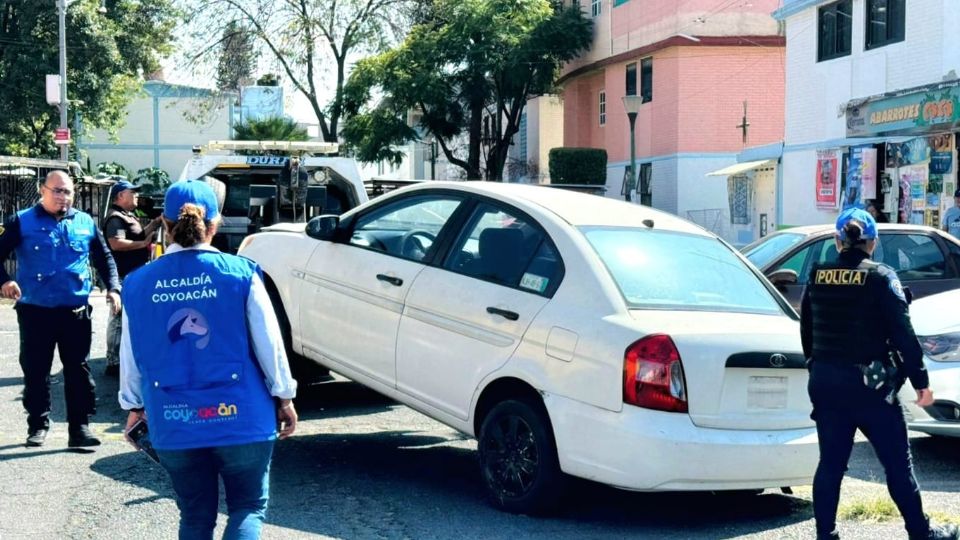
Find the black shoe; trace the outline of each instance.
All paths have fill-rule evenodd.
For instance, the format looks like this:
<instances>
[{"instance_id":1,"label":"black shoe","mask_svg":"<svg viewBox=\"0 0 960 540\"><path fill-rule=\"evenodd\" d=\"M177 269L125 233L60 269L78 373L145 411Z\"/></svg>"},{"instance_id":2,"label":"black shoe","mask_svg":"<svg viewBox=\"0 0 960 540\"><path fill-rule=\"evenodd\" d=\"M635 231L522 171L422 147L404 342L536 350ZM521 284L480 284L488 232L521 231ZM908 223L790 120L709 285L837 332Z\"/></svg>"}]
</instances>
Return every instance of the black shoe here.
<instances>
[{"instance_id":1,"label":"black shoe","mask_svg":"<svg viewBox=\"0 0 960 540\"><path fill-rule=\"evenodd\" d=\"M102 442L94 436L87 425L79 425L81 426L71 427L69 431L68 447L72 448L81 447L88 447L99 446Z\"/></svg>"},{"instance_id":2,"label":"black shoe","mask_svg":"<svg viewBox=\"0 0 960 540\"><path fill-rule=\"evenodd\" d=\"M119 377L119 364L107 364L104 370L104 375L110 377Z\"/></svg>"},{"instance_id":3,"label":"black shoe","mask_svg":"<svg viewBox=\"0 0 960 540\"><path fill-rule=\"evenodd\" d=\"M28 436L26 440L26 447L39 447L44 445L48 430L42 428L28 431Z\"/></svg>"},{"instance_id":4,"label":"black shoe","mask_svg":"<svg viewBox=\"0 0 960 540\"><path fill-rule=\"evenodd\" d=\"M821 533L817 535L817 540L840 540L839 534L836 530L828 534L823 534Z\"/></svg>"},{"instance_id":5,"label":"black shoe","mask_svg":"<svg viewBox=\"0 0 960 540\"><path fill-rule=\"evenodd\" d=\"M950 524L946 524L942 525L931 525L927 538L929 540L957 540L960 533L957 526Z\"/></svg>"}]
</instances>

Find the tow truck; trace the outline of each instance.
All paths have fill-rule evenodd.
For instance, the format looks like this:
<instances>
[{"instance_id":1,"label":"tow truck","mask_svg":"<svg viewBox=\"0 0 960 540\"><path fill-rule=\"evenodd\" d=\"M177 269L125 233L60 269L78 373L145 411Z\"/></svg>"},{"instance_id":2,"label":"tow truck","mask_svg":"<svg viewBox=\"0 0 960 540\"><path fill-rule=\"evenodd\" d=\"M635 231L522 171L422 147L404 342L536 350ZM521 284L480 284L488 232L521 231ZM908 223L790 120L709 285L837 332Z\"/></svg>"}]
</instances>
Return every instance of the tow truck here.
<instances>
[{"instance_id":1,"label":"tow truck","mask_svg":"<svg viewBox=\"0 0 960 540\"><path fill-rule=\"evenodd\" d=\"M368 195L354 159L336 156L339 150L337 143L286 141L212 141L206 145L194 148L194 154L180 174L178 181L194 179L206 181L216 192L223 217L213 244L222 251L236 252L245 237L266 227L284 223L304 223L314 216L322 214L340 214L367 201Z\"/></svg>"}]
</instances>

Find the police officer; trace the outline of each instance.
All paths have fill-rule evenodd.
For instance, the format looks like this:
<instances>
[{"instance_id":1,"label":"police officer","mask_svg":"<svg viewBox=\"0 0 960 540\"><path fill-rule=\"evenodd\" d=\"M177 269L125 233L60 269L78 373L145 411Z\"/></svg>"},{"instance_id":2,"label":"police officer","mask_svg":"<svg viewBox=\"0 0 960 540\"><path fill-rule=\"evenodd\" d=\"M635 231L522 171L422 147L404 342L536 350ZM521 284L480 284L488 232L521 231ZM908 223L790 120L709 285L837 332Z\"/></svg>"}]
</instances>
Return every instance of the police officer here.
<instances>
[{"instance_id":1,"label":"police officer","mask_svg":"<svg viewBox=\"0 0 960 540\"><path fill-rule=\"evenodd\" d=\"M159 215L144 228L133 211L138 207L138 187L125 180L121 180L112 186L110 193L111 206L104 222L104 234L113 256L121 283L129 273L149 262L151 238L161 223ZM117 376L119 372L119 354L122 316L111 314L108 320L106 362L105 374L109 376Z\"/></svg>"},{"instance_id":2,"label":"police officer","mask_svg":"<svg viewBox=\"0 0 960 540\"><path fill-rule=\"evenodd\" d=\"M119 402L128 413L127 429L146 416L153 445L172 482L180 511L180 538L211 538L216 522L219 496L218 477L223 479L229 516L224 538L259 538L269 495L269 468L275 439L293 434L298 419L292 403L297 384L291 375L277 319L256 263L245 258L221 253L210 246L220 217L214 191L202 181L179 181L166 190L163 219L173 242L164 256L129 275L125 283L126 308L123 317Z\"/></svg>"},{"instance_id":3,"label":"police officer","mask_svg":"<svg viewBox=\"0 0 960 540\"><path fill-rule=\"evenodd\" d=\"M889 491L903 516L910 540L958 538L954 526L931 526L923 511L919 487L914 475L905 421L895 394L902 380L894 372L888 342L902 354L901 368L917 391L918 406L930 406L934 400L922 359L922 351L913 330L903 289L895 272L891 268L868 259L876 247L877 231L875 220L864 210L852 208L843 212L836 221L838 258L835 262L814 265L802 301L801 335L803 350L810 363L809 393L819 438L820 460L814 479L813 500L818 540L840 538L835 529L840 488L858 429L867 437L884 467Z\"/></svg>"},{"instance_id":4,"label":"police officer","mask_svg":"<svg viewBox=\"0 0 960 540\"><path fill-rule=\"evenodd\" d=\"M92 283L89 267L91 256L98 273L108 285L107 300L114 312L120 310L119 283L114 263L104 240L91 216L72 207L74 188L72 180L64 171L52 171L40 186L40 203L13 216L0 231L0 282L3 297L15 300L20 332L20 363L24 376L23 404L28 414L28 431L27 446L40 446L44 444L49 427L50 399L50 374L55 346L59 351L63 372L70 447L87 447L101 444L88 427L89 418L95 411L94 383L88 363L92 335L88 300ZM17 280L11 278L2 265L12 251L17 252Z\"/></svg>"}]
</instances>

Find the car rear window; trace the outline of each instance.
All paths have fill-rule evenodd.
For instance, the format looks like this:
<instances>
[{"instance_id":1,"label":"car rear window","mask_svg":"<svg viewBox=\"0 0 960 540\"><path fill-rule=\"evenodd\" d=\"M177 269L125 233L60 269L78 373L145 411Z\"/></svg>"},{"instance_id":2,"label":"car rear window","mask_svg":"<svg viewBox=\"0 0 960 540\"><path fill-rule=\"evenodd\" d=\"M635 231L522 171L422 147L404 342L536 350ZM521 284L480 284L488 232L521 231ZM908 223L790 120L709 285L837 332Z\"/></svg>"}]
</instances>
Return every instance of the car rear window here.
<instances>
[{"instance_id":1,"label":"car rear window","mask_svg":"<svg viewBox=\"0 0 960 540\"><path fill-rule=\"evenodd\" d=\"M794 246L803 240L804 235L791 233L782 233L769 236L761 240L743 248L744 255L758 268L762 268Z\"/></svg>"},{"instance_id":2,"label":"car rear window","mask_svg":"<svg viewBox=\"0 0 960 540\"><path fill-rule=\"evenodd\" d=\"M684 310L723 311L776 314L783 313L781 305L760 277L731 249L715 238L673 232L631 228L591 228L581 229L607 268L630 308Z\"/></svg>"}]
</instances>

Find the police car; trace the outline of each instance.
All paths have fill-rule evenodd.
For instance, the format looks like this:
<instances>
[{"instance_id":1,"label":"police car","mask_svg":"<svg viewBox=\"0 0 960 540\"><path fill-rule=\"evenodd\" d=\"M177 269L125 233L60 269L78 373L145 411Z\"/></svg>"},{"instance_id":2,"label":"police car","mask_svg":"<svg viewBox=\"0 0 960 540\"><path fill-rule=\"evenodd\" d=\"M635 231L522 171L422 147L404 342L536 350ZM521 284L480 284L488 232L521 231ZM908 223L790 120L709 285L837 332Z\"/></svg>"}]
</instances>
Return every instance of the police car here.
<instances>
[{"instance_id":1,"label":"police car","mask_svg":"<svg viewBox=\"0 0 960 540\"><path fill-rule=\"evenodd\" d=\"M279 141L211 141L207 146L194 148L194 155L183 168L178 180L203 179L213 187L222 210L222 221L213 244L223 251L236 252L244 237L265 227L285 223L304 223L311 217L322 214L340 214L367 201L368 197L356 163L353 159L331 156L339 151L335 143Z\"/></svg>"}]
</instances>

